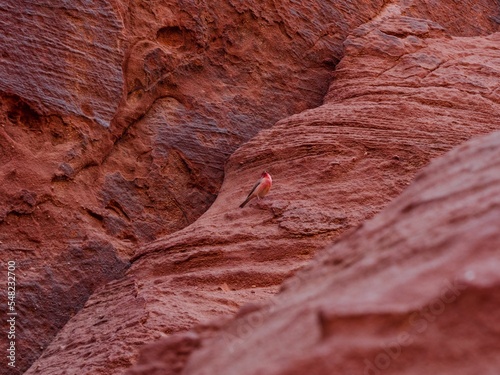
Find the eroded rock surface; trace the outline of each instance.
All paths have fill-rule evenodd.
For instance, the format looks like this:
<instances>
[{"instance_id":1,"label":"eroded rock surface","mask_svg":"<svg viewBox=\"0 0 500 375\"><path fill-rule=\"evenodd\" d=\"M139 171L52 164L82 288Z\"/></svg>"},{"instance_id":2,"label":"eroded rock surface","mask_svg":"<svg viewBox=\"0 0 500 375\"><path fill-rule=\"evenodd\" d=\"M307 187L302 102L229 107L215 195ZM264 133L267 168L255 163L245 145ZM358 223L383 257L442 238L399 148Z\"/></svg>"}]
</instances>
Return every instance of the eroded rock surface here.
<instances>
[{"instance_id":1,"label":"eroded rock surface","mask_svg":"<svg viewBox=\"0 0 500 375\"><path fill-rule=\"evenodd\" d=\"M215 199L222 181L224 164L232 152L261 129L268 128L280 119L320 104L329 84L334 66L342 56L342 42L351 30L375 16L383 6L382 0L354 6L347 1L328 4L318 1L303 5L285 2L221 2L216 6L211 2L195 1L131 2L98 0L35 2L6 0L0 13L0 182L0 246L3 261L16 260L18 264L19 313L25 318L18 342L18 371L23 371L38 357L64 323L80 309L96 286L121 276L137 247L187 226L203 213Z\"/></svg>"},{"instance_id":2,"label":"eroded rock surface","mask_svg":"<svg viewBox=\"0 0 500 375\"><path fill-rule=\"evenodd\" d=\"M190 362L187 353L208 340L241 305L248 303L239 314L253 316L294 272L308 263L315 252L338 238L340 234L372 217L405 189L418 171L432 159L474 135L499 129L500 106L496 97L498 70L498 34L488 35L495 27L486 16L480 33L471 28L458 33L439 12L432 20L410 17L409 13L425 7L421 1L389 4L370 22L354 30L344 42L345 54L334 72L334 78L322 105L282 119L269 129L264 130L231 155L225 169L225 178L216 200L207 211L190 226L139 248L131 258L132 265L123 279L102 287L64 328L27 374L58 374L62 371L102 374L123 372L138 360L140 345L165 337L167 348L146 352L140 366L132 373L180 372L188 360L188 371L200 371L196 357ZM242 209L237 207L264 168L273 175L274 185L269 196ZM148 124L176 111L177 101L167 98L156 102L145 117ZM169 336L189 329L200 322L205 324L185 336ZM126 301L127 314L117 313L117 301ZM115 175L111 179L117 187L127 183ZM164 142L177 136L166 127ZM226 353L220 359L223 367L230 356ZM348 261L331 260L339 268ZM219 359L214 359L213 369L218 369ZM213 355L201 350L196 356ZM311 343L312 331L303 344ZM269 373L283 369L277 364ZM373 285L379 285L375 279L367 279ZM182 110L187 119L194 115ZM128 152L125 143L120 152ZM312 319L317 324L318 312ZM148 131L137 126L136 131Z\"/></svg>"},{"instance_id":3,"label":"eroded rock surface","mask_svg":"<svg viewBox=\"0 0 500 375\"><path fill-rule=\"evenodd\" d=\"M347 373L352 374L417 374L428 373L451 374L496 374L500 365L496 354L500 339L497 329L500 279L498 274L500 241L498 222L500 218L500 131L468 142L435 161L422 171L408 189L384 210L355 231L324 251L309 265L283 284L282 290L269 303L224 325L218 334L198 335L194 332L184 333L152 345L144 350L138 365L127 374L178 373L180 362L184 374L317 374ZM187 348L194 353L186 360L169 345L173 341L186 345L198 338L196 345ZM173 353L179 362L170 360Z\"/></svg>"},{"instance_id":4,"label":"eroded rock surface","mask_svg":"<svg viewBox=\"0 0 500 375\"><path fill-rule=\"evenodd\" d=\"M192 349L246 302L246 314L267 301L294 271L308 263L315 252L379 211L405 188L417 171L434 157L474 135L498 129L498 4L495 0L434 2L421 0L308 2L307 6L293 2L228 2L178 1L150 2L90 1L37 3L6 0L0 13L0 246L2 261L17 260L18 311L23 320L18 329L18 374L43 353L27 373L51 374L70 373L121 373L137 361L140 345L205 322L221 319L199 330L200 337L189 336L179 344ZM268 168L276 182L270 195L263 201L237 208L262 170ZM181 364L189 360L183 348Z\"/></svg>"}]
</instances>

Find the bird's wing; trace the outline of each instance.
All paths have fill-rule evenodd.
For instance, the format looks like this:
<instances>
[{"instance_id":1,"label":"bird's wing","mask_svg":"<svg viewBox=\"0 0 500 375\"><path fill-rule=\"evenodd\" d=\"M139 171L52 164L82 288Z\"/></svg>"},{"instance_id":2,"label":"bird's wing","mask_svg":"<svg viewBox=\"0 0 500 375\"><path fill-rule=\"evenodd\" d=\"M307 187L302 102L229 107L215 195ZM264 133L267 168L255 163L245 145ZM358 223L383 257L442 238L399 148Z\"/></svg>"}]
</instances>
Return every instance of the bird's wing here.
<instances>
[{"instance_id":1,"label":"bird's wing","mask_svg":"<svg viewBox=\"0 0 500 375\"><path fill-rule=\"evenodd\" d=\"M258 180L249 193L247 197L247 198L251 196L252 194L261 183L263 179L262 178Z\"/></svg>"}]
</instances>

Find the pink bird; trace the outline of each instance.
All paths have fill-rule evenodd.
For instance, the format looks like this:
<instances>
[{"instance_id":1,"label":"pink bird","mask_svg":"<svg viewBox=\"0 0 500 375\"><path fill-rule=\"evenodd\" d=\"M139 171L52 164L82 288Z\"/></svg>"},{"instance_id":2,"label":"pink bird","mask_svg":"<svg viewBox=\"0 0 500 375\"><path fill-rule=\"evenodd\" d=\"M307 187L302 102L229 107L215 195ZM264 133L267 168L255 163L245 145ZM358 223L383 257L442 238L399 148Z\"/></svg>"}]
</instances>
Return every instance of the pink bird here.
<instances>
[{"instance_id":1,"label":"pink bird","mask_svg":"<svg viewBox=\"0 0 500 375\"><path fill-rule=\"evenodd\" d=\"M261 175L261 177L254 186L248 195L246 199L239 207L242 208L251 200L256 197L259 199L267 195L270 190L272 186L272 179L270 174L265 171Z\"/></svg>"}]
</instances>

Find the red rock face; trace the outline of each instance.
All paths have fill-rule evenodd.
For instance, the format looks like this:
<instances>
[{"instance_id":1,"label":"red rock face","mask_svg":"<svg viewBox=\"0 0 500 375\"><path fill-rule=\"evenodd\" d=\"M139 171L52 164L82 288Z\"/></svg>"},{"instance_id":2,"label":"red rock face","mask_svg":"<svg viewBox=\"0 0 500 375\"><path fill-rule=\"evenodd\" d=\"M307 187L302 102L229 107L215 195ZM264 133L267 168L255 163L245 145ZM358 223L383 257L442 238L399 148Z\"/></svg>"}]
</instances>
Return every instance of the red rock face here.
<instances>
[{"instance_id":1,"label":"red rock face","mask_svg":"<svg viewBox=\"0 0 500 375\"><path fill-rule=\"evenodd\" d=\"M0 90L11 95L16 95L31 106L33 111L46 115L67 115L87 118L102 126L107 127L114 116L122 95L123 79L121 66L124 56L123 41L123 23L109 2L104 0L96 0L89 4L83 1L75 1L70 5L62 1L56 1L51 4L39 4L24 0L16 1L5 0L2 5L2 57Z\"/></svg>"},{"instance_id":2,"label":"red rock face","mask_svg":"<svg viewBox=\"0 0 500 375\"><path fill-rule=\"evenodd\" d=\"M342 1L340 10L333 4L314 2L307 9L296 4L225 3L215 7L212 3L194 2L127 3L106 1L34 3L26 1L6 1L2 4L0 84L1 105L0 194L0 237L3 262L14 258L19 264L20 311L26 318L22 339L18 343L19 372L25 369L43 350L62 326L82 305L96 286L121 275L136 247L184 227L194 221L215 199L222 181L224 162L238 146L262 129L289 115L319 105L327 89L333 68L342 55L342 42L349 31L374 16L383 4L381 0L359 7L356 12L343 16L350 8ZM71 255L75 245L84 255Z\"/></svg>"},{"instance_id":3,"label":"red rock face","mask_svg":"<svg viewBox=\"0 0 500 375\"><path fill-rule=\"evenodd\" d=\"M500 236L498 232L500 186L499 181L500 131L491 135L471 141L433 162L418 175L416 181L385 210L331 247L321 252L313 262L284 283L281 291L266 305L238 317L221 328L216 336L204 339L193 332L181 334L159 342L144 350L140 362L129 374L177 373L172 355L183 365L183 374L327 374L338 373L361 374L404 374L433 373L448 374L495 373L500 365L496 353L500 338L493 328L498 320L497 306L500 301L498 267ZM185 364L182 347L194 352ZM179 343L175 349L171 342Z\"/></svg>"},{"instance_id":4,"label":"red rock face","mask_svg":"<svg viewBox=\"0 0 500 375\"><path fill-rule=\"evenodd\" d=\"M24 317L18 342L18 374L24 371L43 352L27 373L121 373L137 361L140 345L214 319L228 319L243 303L263 304L295 270L307 264L315 252L382 209L407 186L417 171L436 156L476 134L498 129L497 5L495 1L453 2L404 1L387 4L383 1L310 2L307 6L292 2L229 2L217 4L198 2L63 2L35 5L25 1L6 1L1 15L0 74L0 244L2 262L15 259L18 264L19 314ZM271 193L263 201L253 201L241 211L237 207L263 169L269 170L275 180ZM187 341L173 337L170 346L185 345L185 349L172 362L183 364L200 340L188 334ZM199 329L202 339L218 329L215 323Z\"/></svg>"}]
</instances>

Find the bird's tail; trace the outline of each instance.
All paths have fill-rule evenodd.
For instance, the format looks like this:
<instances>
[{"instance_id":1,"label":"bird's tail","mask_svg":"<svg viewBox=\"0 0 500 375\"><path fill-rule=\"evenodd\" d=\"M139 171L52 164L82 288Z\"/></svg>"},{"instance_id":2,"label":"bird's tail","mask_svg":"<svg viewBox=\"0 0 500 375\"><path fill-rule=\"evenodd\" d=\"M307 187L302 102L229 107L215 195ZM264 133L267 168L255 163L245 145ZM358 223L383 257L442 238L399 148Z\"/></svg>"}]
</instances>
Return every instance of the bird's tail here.
<instances>
[{"instance_id":1,"label":"bird's tail","mask_svg":"<svg viewBox=\"0 0 500 375\"><path fill-rule=\"evenodd\" d=\"M238 207L242 208L249 202L251 198L250 197L246 197L248 198Z\"/></svg>"}]
</instances>

